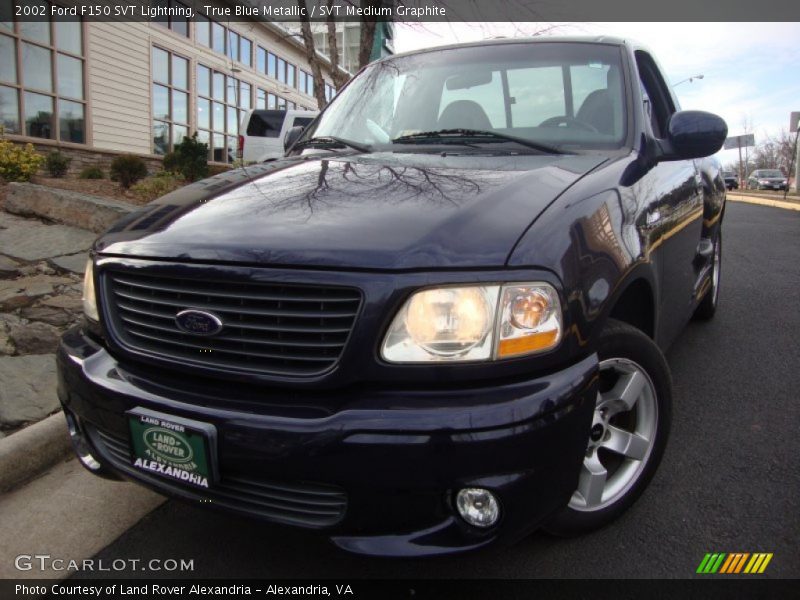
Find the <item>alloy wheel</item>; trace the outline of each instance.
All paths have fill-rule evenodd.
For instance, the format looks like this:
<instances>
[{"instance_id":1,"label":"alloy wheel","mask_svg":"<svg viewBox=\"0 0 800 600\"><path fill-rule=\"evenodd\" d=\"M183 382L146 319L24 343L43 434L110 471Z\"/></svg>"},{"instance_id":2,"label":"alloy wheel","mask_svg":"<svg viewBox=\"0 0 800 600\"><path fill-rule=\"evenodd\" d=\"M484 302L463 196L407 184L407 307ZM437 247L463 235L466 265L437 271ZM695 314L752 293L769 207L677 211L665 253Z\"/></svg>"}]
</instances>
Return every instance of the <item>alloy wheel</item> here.
<instances>
[{"instance_id":1,"label":"alloy wheel","mask_svg":"<svg viewBox=\"0 0 800 600\"><path fill-rule=\"evenodd\" d=\"M578 486L569 503L571 509L587 512L597 511L607 507L622 498L633 486L642 474L653 449L659 419L656 392L651 379L643 368L634 361L622 357L604 360L599 364L600 384L588 446L580 474Z\"/></svg>"}]
</instances>

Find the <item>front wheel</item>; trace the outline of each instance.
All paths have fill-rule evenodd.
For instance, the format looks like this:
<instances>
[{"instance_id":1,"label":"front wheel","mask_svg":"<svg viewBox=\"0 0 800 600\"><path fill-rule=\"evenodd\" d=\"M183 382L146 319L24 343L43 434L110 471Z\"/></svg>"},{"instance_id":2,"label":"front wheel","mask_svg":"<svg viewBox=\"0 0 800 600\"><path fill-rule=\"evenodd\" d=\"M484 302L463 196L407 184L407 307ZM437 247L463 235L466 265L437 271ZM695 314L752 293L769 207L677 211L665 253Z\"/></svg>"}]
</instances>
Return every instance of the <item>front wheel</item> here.
<instances>
[{"instance_id":1,"label":"front wheel","mask_svg":"<svg viewBox=\"0 0 800 600\"><path fill-rule=\"evenodd\" d=\"M623 322L609 320L600 337L598 351L599 359L599 389L587 447L577 487L567 506L553 517L544 529L558 535L572 535L584 533L606 525L622 514L642 493L653 476L661 459L669 433L671 417L671 377L664 356L652 340L641 331Z\"/></svg>"}]
</instances>

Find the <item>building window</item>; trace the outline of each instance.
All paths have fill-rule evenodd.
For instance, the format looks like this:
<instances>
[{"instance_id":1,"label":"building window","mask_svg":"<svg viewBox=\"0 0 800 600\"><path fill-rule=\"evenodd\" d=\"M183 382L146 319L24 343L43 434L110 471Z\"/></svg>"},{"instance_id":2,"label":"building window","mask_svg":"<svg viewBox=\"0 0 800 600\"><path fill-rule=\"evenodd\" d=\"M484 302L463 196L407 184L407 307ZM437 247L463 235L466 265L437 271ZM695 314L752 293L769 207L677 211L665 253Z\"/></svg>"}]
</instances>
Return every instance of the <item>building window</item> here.
<instances>
[{"instance_id":1,"label":"building window","mask_svg":"<svg viewBox=\"0 0 800 600\"><path fill-rule=\"evenodd\" d=\"M186 58L154 46L152 52L153 94L152 98L153 116L153 153L163 155L172 150L189 132L189 62Z\"/></svg>"},{"instance_id":2,"label":"building window","mask_svg":"<svg viewBox=\"0 0 800 600\"><path fill-rule=\"evenodd\" d=\"M277 58L277 80L281 83L287 83L286 72L286 61L280 58Z\"/></svg>"},{"instance_id":3,"label":"building window","mask_svg":"<svg viewBox=\"0 0 800 600\"><path fill-rule=\"evenodd\" d=\"M218 23L200 15L195 16L195 39L198 44L212 49L216 52L223 54L234 61L240 62L248 66L252 66L253 57L252 56L253 44L251 40Z\"/></svg>"},{"instance_id":4,"label":"building window","mask_svg":"<svg viewBox=\"0 0 800 600\"><path fill-rule=\"evenodd\" d=\"M154 22L163 27L167 28L184 37L189 37L189 19L185 16L180 16L182 12L183 15L189 14L189 9L187 5L181 2L174 0L156 0L151 4L156 7L161 7L170 9L176 16L167 15L155 17Z\"/></svg>"},{"instance_id":5,"label":"building window","mask_svg":"<svg viewBox=\"0 0 800 600\"><path fill-rule=\"evenodd\" d=\"M277 58L273 53L268 53L267 62L267 76L277 79Z\"/></svg>"},{"instance_id":6,"label":"building window","mask_svg":"<svg viewBox=\"0 0 800 600\"><path fill-rule=\"evenodd\" d=\"M335 95L335 89L330 85L326 83L325 86L325 95L326 101L330 102L330 101Z\"/></svg>"},{"instance_id":7,"label":"building window","mask_svg":"<svg viewBox=\"0 0 800 600\"><path fill-rule=\"evenodd\" d=\"M265 49L260 46L257 46L256 59L256 70L260 73L266 74L266 60L267 53Z\"/></svg>"},{"instance_id":8,"label":"building window","mask_svg":"<svg viewBox=\"0 0 800 600\"><path fill-rule=\"evenodd\" d=\"M248 66L252 66L252 42L248 39L242 36L240 38L240 62Z\"/></svg>"},{"instance_id":9,"label":"building window","mask_svg":"<svg viewBox=\"0 0 800 600\"><path fill-rule=\"evenodd\" d=\"M296 87L295 72L295 66L287 62L286 71L286 83L292 87Z\"/></svg>"},{"instance_id":10,"label":"building window","mask_svg":"<svg viewBox=\"0 0 800 600\"><path fill-rule=\"evenodd\" d=\"M297 88L303 93L310 96L314 97L314 79L312 75L302 70L298 70L298 81Z\"/></svg>"},{"instance_id":11,"label":"building window","mask_svg":"<svg viewBox=\"0 0 800 600\"><path fill-rule=\"evenodd\" d=\"M0 109L0 123L6 133L10 133L83 144L86 140L85 126L86 104L84 89L85 81L85 66L82 24L80 20L56 22L13 22L13 15L4 15L0 24Z\"/></svg>"},{"instance_id":12,"label":"building window","mask_svg":"<svg viewBox=\"0 0 800 600\"><path fill-rule=\"evenodd\" d=\"M237 139L240 124L244 117L245 111L252 106L252 85L198 63L197 70L197 121L198 139L209 145L209 159L218 162L232 162L236 159ZM258 90L257 101L262 90Z\"/></svg>"}]
</instances>

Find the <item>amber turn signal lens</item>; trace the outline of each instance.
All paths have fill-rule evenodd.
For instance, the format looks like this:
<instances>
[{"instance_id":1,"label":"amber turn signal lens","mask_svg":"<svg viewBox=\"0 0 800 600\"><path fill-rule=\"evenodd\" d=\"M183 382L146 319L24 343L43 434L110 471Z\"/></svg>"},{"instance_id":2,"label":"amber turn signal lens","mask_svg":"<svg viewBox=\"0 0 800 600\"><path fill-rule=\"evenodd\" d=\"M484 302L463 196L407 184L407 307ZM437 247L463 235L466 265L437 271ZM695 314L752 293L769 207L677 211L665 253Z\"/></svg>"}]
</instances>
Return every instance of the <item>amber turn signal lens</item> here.
<instances>
[{"instance_id":1,"label":"amber turn signal lens","mask_svg":"<svg viewBox=\"0 0 800 600\"><path fill-rule=\"evenodd\" d=\"M554 346L558 339L559 332L555 330L536 333L522 337L500 340L497 352L498 357L508 357L536 352Z\"/></svg>"}]
</instances>

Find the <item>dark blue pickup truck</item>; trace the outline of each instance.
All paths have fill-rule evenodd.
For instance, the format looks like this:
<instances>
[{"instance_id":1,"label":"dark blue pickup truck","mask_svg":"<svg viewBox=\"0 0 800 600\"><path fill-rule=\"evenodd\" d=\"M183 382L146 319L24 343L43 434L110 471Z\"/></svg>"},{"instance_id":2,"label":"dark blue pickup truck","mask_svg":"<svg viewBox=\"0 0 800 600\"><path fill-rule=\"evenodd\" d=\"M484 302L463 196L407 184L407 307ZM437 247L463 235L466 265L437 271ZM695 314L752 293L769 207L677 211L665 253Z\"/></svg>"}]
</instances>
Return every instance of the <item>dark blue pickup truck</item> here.
<instances>
[{"instance_id":1,"label":"dark blue pickup truck","mask_svg":"<svg viewBox=\"0 0 800 600\"><path fill-rule=\"evenodd\" d=\"M318 529L340 547L358 553L403 556L449 553L517 540L540 526L565 535L605 526L632 504L651 480L667 443L671 406L671 375L662 353L692 316L711 319L718 304L725 186L714 155L727 135L726 123L710 113L682 110L652 55L637 45L614 38L495 40L388 57L363 69L307 129L290 132L286 157L212 177L163 197L119 222L97 240L84 281L85 323L65 333L59 351L59 392L77 454L88 469L106 477L123 477L177 498L282 524Z\"/></svg>"}]
</instances>

